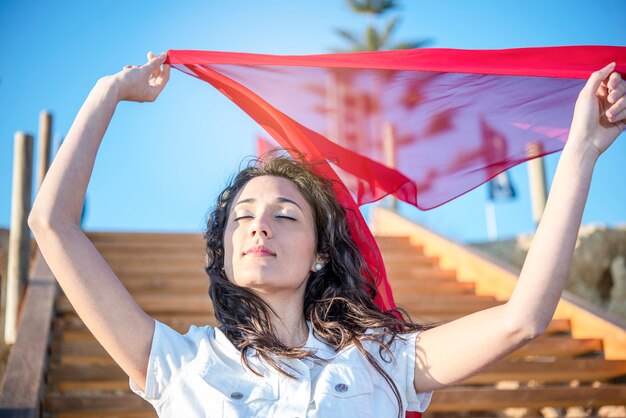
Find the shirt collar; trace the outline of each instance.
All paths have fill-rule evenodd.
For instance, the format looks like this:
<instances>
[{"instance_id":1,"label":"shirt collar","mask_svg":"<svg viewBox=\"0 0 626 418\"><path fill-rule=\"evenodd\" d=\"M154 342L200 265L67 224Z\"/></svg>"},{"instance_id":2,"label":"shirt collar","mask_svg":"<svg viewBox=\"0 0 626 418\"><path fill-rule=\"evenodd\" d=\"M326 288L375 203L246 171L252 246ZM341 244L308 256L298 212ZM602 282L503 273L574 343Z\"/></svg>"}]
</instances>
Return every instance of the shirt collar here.
<instances>
[{"instance_id":1,"label":"shirt collar","mask_svg":"<svg viewBox=\"0 0 626 418\"><path fill-rule=\"evenodd\" d=\"M308 338L303 348L314 350L316 356L326 360L330 360L336 356L335 350L325 342L314 335L312 324L307 319L306 323L308 330ZM232 343L224 333L217 327L215 327L215 340L220 345L224 352L229 354L239 359L240 352ZM250 350L248 354L250 356L254 354L256 350Z\"/></svg>"},{"instance_id":2,"label":"shirt collar","mask_svg":"<svg viewBox=\"0 0 626 418\"><path fill-rule=\"evenodd\" d=\"M309 333L307 341L305 344L304 348L315 350L315 355L322 359L329 360L335 357L336 353L334 349L322 340L317 338L314 334L312 324L307 319L306 323L309 330Z\"/></svg>"}]
</instances>

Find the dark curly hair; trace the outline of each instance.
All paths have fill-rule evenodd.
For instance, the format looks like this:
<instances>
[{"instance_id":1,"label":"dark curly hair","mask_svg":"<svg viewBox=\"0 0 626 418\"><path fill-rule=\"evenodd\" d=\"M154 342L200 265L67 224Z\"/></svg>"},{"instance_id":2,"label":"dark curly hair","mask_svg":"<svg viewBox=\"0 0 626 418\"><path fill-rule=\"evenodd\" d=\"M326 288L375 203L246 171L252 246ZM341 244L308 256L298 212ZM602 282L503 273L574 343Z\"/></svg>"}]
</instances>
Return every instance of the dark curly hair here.
<instances>
[{"instance_id":1,"label":"dark curly hair","mask_svg":"<svg viewBox=\"0 0 626 418\"><path fill-rule=\"evenodd\" d=\"M253 160L233 178L219 196L213 211L209 214L205 233L207 260L206 271L210 280L209 293L212 301L215 316L222 331L241 352L241 358L246 367L257 374L248 361L246 354L252 347L261 359L282 373L294 377L281 366L287 366L275 358L296 358L315 357L315 353L301 347L288 347L277 338L270 317L271 307L249 290L229 281L224 271L224 235L230 210L236 195L251 179L260 176L278 176L290 180L312 208L316 232L317 252L327 262L320 271L310 273L304 294L303 315L311 323L314 334L337 351L353 343L391 387L398 401L399 411L403 410L400 394L395 384L371 353L364 349L362 342L368 340L378 343L381 359L384 351L391 355L390 344L402 333L424 330L433 326L413 323L404 310L396 309L384 312L374 303L376 278L372 274L351 235L345 212L334 194L331 180L313 173L317 164L305 162L301 155L299 161L286 155Z\"/></svg>"}]
</instances>

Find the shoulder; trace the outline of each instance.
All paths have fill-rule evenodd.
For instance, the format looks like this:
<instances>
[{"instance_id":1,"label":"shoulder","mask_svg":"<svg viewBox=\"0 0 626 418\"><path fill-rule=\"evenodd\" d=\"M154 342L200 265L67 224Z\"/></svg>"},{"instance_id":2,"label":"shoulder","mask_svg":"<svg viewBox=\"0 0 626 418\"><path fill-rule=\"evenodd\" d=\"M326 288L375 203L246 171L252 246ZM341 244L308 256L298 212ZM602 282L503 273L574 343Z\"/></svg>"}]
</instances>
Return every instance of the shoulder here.
<instances>
[{"instance_id":1,"label":"shoulder","mask_svg":"<svg viewBox=\"0 0 626 418\"><path fill-rule=\"evenodd\" d=\"M415 354L416 340L420 332L419 330L414 332L394 334L386 332L382 333L371 333L368 335L377 334L371 339L364 339L362 342L363 347L373 358L380 367L395 380L400 379L405 380L405 372L414 368L416 353ZM375 367L371 365L372 369Z\"/></svg>"},{"instance_id":2,"label":"shoulder","mask_svg":"<svg viewBox=\"0 0 626 418\"><path fill-rule=\"evenodd\" d=\"M155 331L153 339L153 348L164 345L168 346L172 349L189 350L198 349L204 342L210 342L216 338L216 332L214 327L208 325L202 326L191 325L185 334L181 334L169 326L159 321L155 320Z\"/></svg>"},{"instance_id":3,"label":"shoulder","mask_svg":"<svg viewBox=\"0 0 626 418\"><path fill-rule=\"evenodd\" d=\"M386 332L381 328L377 328L373 329L368 329L365 334L370 338L365 338L364 346L367 346L368 351L381 348L383 343L388 349L394 353L397 351L399 353L406 350L411 347L415 348L415 342L421 331L416 331L394 334L390 332Z\"/></svg>"},{"instance_id":4,"label":"shoulder","mask_svg":"<svg viewBox=\"0 0 626 418\"><path fill-rule=\"evenodd\" d=\"M181 368L193 359L200 357L210 357L216 346L219 346L216 342L218 336L215 328L209 325L201 326L191 325L183 335L168 325L155 320L155 329L152 343L151 356L155 360L155 364L161 364L165 363L172 365L176 368Z\"/></svg>"}]
</instances>

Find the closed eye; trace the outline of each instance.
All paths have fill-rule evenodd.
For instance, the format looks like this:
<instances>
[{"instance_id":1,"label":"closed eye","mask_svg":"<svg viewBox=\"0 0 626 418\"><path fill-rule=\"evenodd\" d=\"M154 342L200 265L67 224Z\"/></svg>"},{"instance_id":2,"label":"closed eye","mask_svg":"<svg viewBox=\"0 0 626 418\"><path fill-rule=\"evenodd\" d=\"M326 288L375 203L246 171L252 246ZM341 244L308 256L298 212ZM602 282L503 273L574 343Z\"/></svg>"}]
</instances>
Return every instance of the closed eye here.
<instances>
[{"instance_id":1,"label":"closed eye","mask_svg":"<svg viewBox=\"0 0 626 418\"><path fill-rule=\"evenodd\" d=\"M253 216L251 215L245 215L241 216L234 218L234 221L238 221L242 219L249 218L253 218ZM283 218L291 220L296 221L296 218L284 215L276 215L276 218Z\"/></svg>"}]
</instances>

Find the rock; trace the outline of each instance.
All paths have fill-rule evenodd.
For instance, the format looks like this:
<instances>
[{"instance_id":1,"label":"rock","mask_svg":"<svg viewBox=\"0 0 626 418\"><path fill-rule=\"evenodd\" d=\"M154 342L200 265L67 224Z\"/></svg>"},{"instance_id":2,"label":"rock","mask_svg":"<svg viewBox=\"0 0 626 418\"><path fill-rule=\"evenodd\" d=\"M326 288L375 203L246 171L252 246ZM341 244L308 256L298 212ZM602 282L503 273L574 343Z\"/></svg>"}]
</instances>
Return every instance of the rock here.
<instances>
[{"instance_id":1,"label":"rock","mask_svg":"<svg viewBox=\"0 0 626 418\"><path fill-rule=\"evenodd\" d=\"M619 255L621 256L616 257L611 264L611 276L613 280L613 285L610 294L610 301L608 307L609 312L613 313L626 319L626 257Z\"/></svg>"},{"instance_id":2,"label":"rock","mask_svg":"<svg viewBox=\"0 0 626 418\"><path fill-rule=\"evenodd\" d=\"M626 257L626 226L620 226L612 228L596 225L581 226L575 246L566 289L599 307L610 311L626 319L626 269L624 265ZM514 239L502 240L491 242L470 244L470 246L478 248L491 254L519 269L522 267L533 238L533 234L520 236Z\"/></svg>"}]
</instances>

